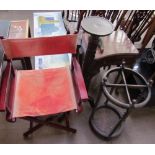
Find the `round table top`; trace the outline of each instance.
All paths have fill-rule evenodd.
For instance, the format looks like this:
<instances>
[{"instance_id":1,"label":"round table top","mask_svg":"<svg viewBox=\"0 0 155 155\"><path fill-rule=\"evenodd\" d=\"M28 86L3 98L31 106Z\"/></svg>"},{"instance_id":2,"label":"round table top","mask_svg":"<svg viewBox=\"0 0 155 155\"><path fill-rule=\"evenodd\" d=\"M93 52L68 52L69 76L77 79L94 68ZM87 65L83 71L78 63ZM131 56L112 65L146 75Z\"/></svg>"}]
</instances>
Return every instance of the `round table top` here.
<instances>
[{"instance_id":1,"label":"round table top","mask_svg":"<svg viewBox=\"0 0 155 155\"><path fill-rule=\"evenodd\" d=\"M88 17L83 19L81 23L82 28L88 33L93 35L102 36L106 36L112 33L114 28L113 27L112 23L106 19L102 17L94 16L90 16Z\"/></svg>"}]
</instances>

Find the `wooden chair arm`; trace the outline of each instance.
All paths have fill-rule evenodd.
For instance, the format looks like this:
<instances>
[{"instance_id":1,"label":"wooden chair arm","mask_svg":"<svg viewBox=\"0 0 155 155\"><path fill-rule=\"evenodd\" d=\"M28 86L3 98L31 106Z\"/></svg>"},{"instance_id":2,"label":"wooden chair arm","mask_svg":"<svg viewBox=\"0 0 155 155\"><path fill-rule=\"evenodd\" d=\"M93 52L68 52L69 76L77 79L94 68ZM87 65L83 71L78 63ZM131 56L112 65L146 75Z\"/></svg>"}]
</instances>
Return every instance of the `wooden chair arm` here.
<instances>
[{"instance_id":1,"label":"wooden chair arm","mask_svg":"<svg viewBox=\"0 0 155 155\"><path fill-rule=\"evenodd\" d=\"M0 90L0 111L5 111L6 109L8 95L10 87L10 83L11 71L11 62L8 62L6 67L3 73L2 78L2 84Z\"/></svg>"},{"instance_id":2,"label":"wooden chair arm","mask_svg":"<svg viewBox=\"0 0 155 155\"><path fill-rule=\"evenodd\" d=\"M3 73L2 80L2 84L0 90L0 111L6 111L6 120L10 122L14 122L17 120L14 118L12 118L12 108L14 89L14 73L15 75L14 70L12 64L12 63L13 62L9 61L8 60L7 65Z\"/></svg>"},{"instance_id":3,"label":"wooden chair arm","mask_svg":"<svg viewBox=\"0 0 155 155\"><path fill-rule=\"evenodd\" d=\"M81 101L86 101L88 100L88 96L84 80L82 73L81 68L78 62L74 56L73 59L72 63L73 67L73 80L75 85L75 89L77 90L75 90L77 95L77 98L80 104Z\"/></svg>"}]
</instances>

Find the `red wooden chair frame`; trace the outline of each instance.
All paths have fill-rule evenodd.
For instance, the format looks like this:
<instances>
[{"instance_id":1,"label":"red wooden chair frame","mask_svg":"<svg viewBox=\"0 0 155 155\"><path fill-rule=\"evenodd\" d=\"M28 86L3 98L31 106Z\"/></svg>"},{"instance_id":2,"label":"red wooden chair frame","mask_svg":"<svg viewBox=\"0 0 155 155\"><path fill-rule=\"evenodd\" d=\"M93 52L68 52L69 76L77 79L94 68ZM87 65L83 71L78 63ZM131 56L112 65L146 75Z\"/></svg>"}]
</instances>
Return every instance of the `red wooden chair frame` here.
<instances>
[{"instance_id":1,"label":"red wooden chair frame","mask_svg":"<svg viewBox=\"0 0 155 155\"><path fill-rule=\"evenodd\" d=\"M15 122L17 117L13 117L13 106L14 92L16 84L16 76L17 78L16 72L13 67L11 59L16 58L28 57L32 56L43 55L56 54L69 53L76 54L76 41L77 35L73 34L75 35L70 35L50 37L33 38L21 39L5 39L1 40L1 43L8 60L8 62L3 74L2 80L2 84L0 92L0 110L2 111L6 111L6 120L11 122ZM48 115L48 114L42 118L43 117L38 115L36 116L24 116L18 117L29 121L30 121L30 128L24 134L25 138L26 137L44 125L48 125L57 128L61 129L75 133L76 129L71 128L69 122L69 116L68 118L69 111L65 111L50 115ZM81 110L82 105L81 104L82 102L87 100L88 98L87 92L86 89L81 70L80 66L78 62L75 57L76 56L73 56L72 61L71 72L72 70L72 78L77 106L77 111ZM65 119L65 121L66 125L59 124L52 122L57 116L60 120ZM34 122L37 123L34 127ZM23 70L22 72L28 72Z\"/></svg>"}]
</instances>

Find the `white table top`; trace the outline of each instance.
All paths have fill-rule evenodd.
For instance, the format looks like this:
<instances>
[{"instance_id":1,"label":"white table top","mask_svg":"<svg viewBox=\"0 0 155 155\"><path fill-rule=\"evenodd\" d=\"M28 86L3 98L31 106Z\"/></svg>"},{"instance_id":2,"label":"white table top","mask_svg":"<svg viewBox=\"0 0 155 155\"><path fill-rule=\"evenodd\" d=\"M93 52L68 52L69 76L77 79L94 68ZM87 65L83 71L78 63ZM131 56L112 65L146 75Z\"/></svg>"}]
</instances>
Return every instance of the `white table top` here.
<instances>
[{"instance_id":1,"label":"white table top","mask_svg":"<svg viewBox=\"0 0 155 155\"><path fill-rule=\"evenodd\" d=\"M89 17L83 19L81 23L82 28L88 33L93 35L102 36L106 36L112 33L113 31L113 26L111 22L106 19L102 17L93 16L89 16Z\"/></svg>"}]
</instances>

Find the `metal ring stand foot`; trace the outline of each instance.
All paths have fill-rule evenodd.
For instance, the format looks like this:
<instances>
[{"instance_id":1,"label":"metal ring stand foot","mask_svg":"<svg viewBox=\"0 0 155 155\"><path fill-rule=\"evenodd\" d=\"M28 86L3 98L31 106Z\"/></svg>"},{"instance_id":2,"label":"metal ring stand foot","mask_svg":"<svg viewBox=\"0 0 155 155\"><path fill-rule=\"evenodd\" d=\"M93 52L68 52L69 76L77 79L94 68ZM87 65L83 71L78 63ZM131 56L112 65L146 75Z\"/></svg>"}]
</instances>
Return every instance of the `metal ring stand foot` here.
<instances>
[{"instance_id":1,"label":"metal ring stand foot","mask_svg":"<svg viewBox=\"0 0 155 155\"><path fill-rule=\"evenodd\" d=\"M146 105L148 102L151 96L151 89L149 83L145 80L143 76L136 72L131 69L124 67L124 63L119 67L117 67L109 70L104 74L99 93L91 114L89 119L89 123L91 128L95 134L96 134L102 138L108 139L113 138L119 135L123 129L123 125L130 112L133 108L140 108ZM116 97L114 92L118 92L118 90L123 88L124 89L124 93L126 93L127 98L122 101L121 101ZM99 105L99 101L103 92L107 99L104 103L104 105ZM116 78L115 78L113 83L112 83L108 80L110 75L114 74L114 72L117 73ZM138 95L132 95L132 91L136 91L134 90L138 90ZM118 111L118 107L124 110L125 111L121 114L119 110ZM133 79L131 77L135 78L134 79L134 83L133 83L129 80ZM109 102L112 105L116 105L114 106L110 106ZM121 78L121 84L119 80L119 79Z\"/></svg>"},{"instance_id":2,"label":"metal ring stand foot","mask_svg":"<svg viewBox=\"0 0 155 155\"><path fill-rule=\"evenodd\" d=\"M116 137L120 135L123 129L123 125L122 124L116 127L115 132L111 131L113 130L107 131L106 132L107 128L115 129L113 128L118 124L115 124L113 118L118 121L121 119L121 115L117 110L112 107L105 105L98 107L94 110L93 111L91 114L90 118L89 119L89 124L91 128L97 136L98 136L107 140L111 138L112 138ZM109 121L109 123L105 123L109 117L112 119L107 121ZM101 125L102 123L102 129L101 127L100 123ZM106 125L104 125L104 123L106 124L108 124ZM107 125L108 125L110 126L108 127Z\"/></svg>"}]
</instances>

